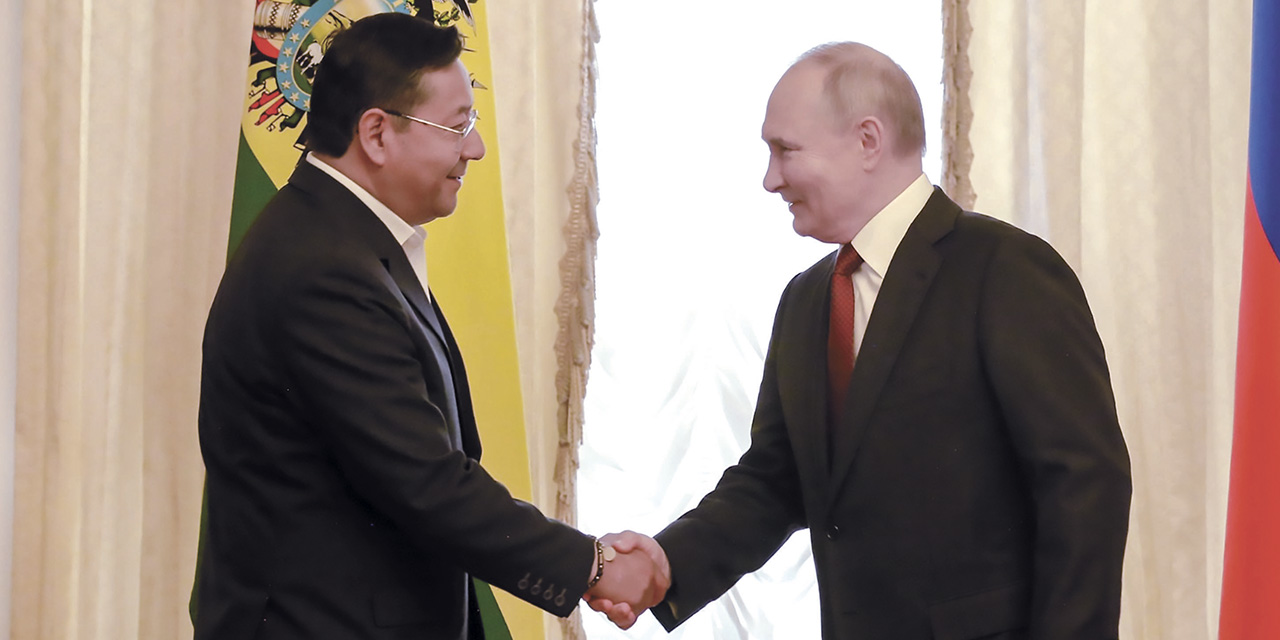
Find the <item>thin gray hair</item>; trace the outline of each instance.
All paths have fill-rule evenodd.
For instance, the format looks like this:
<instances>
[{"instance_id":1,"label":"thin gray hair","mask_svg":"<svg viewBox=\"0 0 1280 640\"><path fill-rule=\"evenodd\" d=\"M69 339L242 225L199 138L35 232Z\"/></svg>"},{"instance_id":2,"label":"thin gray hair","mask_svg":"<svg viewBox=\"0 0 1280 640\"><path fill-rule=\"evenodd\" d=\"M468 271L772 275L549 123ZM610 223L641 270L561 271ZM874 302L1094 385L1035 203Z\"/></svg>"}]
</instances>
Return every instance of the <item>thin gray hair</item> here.
<instances>
[{"instance_id":1,"label":"thin gray hair","mask_svg":"<svg viewBox=\"0 0 1280 640\"><path fill-rule=\"evenodd\" d=\"M837 121L849 122L870 115L880 117L892 132L895 143L894 151L902 156L911 153L924 154L926 142L922 107L918 93L910 78L902 68L887 56L873 48L857 42L831 42L814 47L798 58L795 64L810 62L826 70L823 92Z\"/></svg>"}]
</instances>

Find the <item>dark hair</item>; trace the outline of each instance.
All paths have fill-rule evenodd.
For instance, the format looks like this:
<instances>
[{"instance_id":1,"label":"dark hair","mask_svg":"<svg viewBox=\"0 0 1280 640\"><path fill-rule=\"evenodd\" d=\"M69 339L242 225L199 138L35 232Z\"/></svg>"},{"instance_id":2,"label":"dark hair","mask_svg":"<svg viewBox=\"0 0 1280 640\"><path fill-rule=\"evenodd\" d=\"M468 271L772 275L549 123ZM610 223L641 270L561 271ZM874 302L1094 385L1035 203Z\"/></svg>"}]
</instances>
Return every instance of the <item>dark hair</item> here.
<instances>
[{"instance_id":1,"label":"dark hair","mask_svg":"<svg viewBox=\"0 0 1280 640\"><path fill-rule=\"evenodd\" d=\"M441 28L427 20L406 14L390 12L377 14L360 19L334 37L319 66L313 85L306 140L308 149L334 156L344 155L353 138L359 118L368 109L377 107L407 112L429 98L419 85L423 73L443 69L457 60L462 50L462 42L456 27Z\"/></svg>"}]
</instances>

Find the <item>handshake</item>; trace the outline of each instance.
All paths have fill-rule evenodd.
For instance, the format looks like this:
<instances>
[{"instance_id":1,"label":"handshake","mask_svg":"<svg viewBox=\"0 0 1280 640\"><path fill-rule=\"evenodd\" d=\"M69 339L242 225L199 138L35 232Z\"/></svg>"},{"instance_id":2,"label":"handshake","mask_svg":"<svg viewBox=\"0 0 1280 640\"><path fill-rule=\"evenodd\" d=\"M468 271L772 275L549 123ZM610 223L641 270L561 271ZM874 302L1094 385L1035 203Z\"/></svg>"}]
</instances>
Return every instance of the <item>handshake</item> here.
<instances>
[{"instance_id":1,"label":"handshake","mask_svg":"<svg viewBox=\"0 0 1280 640\"><path fill-rule=\"evenodd\" d=\"M606 557L596 560L604 563L604 569L598 581L588 589L583 598L593 610L604 613L608 619L622 629L629 629L641 614L664 598L671 583L670 567L665 552L652 537L630 531L620 533L603 536L599 542L612 548L606 550ZM617 552L611 558L607 551Z\"/></svg>"}]
</instances>

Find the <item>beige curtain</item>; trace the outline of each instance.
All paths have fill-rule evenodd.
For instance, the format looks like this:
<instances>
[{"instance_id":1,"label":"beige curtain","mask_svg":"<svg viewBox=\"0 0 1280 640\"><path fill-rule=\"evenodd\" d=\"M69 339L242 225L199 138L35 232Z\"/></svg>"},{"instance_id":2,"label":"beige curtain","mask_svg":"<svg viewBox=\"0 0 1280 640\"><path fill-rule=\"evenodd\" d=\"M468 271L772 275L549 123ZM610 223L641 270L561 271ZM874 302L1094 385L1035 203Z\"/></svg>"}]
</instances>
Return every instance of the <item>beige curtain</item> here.
<instances>
[{"instance_id":1,"label":"beige curtain","mask_svg":"<svg viewBox=\"0 0 1280 640\"><path fill-rule=\"evenodd\" d=\"M967 139L973 158L969 174L978 210L1010 220L1054 243L1081 276L1107 348L1122 423L1131 453L1135 491L1126 564L1121 638L1191 640L1216 637L1230 440L1235 339L1245 178L1251 7L1249 0L1088 0L1081 2L1007 2L1003 0L965 1L972 32L965 51L973 71L967 97L973 116Z\"/></svg>"},{"instance_id":2,"label":"beige curtain","mask_svg":"<svg viewBox=\"0 0 1280 640\"><path fill-rule=\"evenodd\" d=\"M18 360L14 547L11 637L15 640L106 640L190 637L185 603L191 586L203 474L194 429L198 394L200 339L207 307L224 261L239 111L252 2L25 2L22 23L23 45Z\"/></svg>"},{"instance_id":3,"label":"beige curtain","mask_svg":"<svg viewBox=\"0 0 1280 640\"><path fill-rule=\"evenodd\" d=\"M517 334L534 502L546 513L572 524L575 513L573 482L576 475L583 387L589 362L593 291L595 180L593 114L594 41L593 0L545 0L535 3L512 0L490 0L489 22L500 155L515 304ZM567 622L546 615L545 632L548 639L582 637L577 614Z\"/></svg>"}]
</instances>

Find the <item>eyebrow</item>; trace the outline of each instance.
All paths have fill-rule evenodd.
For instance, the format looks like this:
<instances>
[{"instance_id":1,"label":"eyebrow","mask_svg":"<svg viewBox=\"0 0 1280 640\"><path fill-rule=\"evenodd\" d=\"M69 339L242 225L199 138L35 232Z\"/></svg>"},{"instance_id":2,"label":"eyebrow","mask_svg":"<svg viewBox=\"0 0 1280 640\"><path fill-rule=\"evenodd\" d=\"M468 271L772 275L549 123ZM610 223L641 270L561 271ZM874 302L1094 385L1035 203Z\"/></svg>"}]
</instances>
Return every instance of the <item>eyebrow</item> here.
<instances>
[{"instance_id":1,"label":"eyebrow","mask_svg":"<svg viewBox=\"0 0 1280 640\"><path fill-rule=\"evenodd\" d=\"M797 145L793 142L782 137L775 136L763 138L766 143L771 146L776 146L790 148L796 148Z\"/></svg>"}]
</instances>

